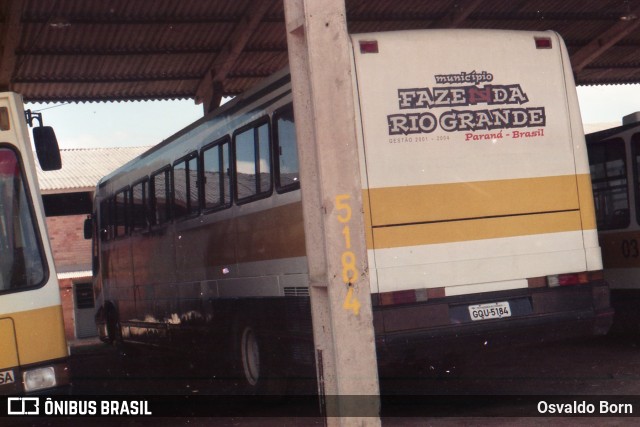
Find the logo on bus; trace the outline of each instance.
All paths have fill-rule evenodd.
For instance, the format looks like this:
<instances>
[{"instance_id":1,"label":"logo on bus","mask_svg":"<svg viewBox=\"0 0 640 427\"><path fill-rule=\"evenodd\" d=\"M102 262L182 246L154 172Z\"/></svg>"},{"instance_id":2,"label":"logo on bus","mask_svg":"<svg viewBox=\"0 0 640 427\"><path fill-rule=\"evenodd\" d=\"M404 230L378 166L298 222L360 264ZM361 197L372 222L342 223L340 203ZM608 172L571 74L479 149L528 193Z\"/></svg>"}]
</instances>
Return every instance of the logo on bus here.
<instances>
[{"instance_id":1,"label":"logo on bus","mask_svg":"<svg viewBox=\"0 0 640 427\"><path fill-rule=\"evenodd\" d=\"M468 132L502 130L517 128L542 128L546 126L546 112L544 107L526 106L530 101L527 94L519 83L501 85L492 84L493 74L486 71L473 72L434 76L436 83L444 86L440 86L398 89L398 109L413 111L387 115L389 135L429 134L439 129L447 132ZM466 107L486 105L486 109L468 109Z\"/></svg>"}]
</instances>

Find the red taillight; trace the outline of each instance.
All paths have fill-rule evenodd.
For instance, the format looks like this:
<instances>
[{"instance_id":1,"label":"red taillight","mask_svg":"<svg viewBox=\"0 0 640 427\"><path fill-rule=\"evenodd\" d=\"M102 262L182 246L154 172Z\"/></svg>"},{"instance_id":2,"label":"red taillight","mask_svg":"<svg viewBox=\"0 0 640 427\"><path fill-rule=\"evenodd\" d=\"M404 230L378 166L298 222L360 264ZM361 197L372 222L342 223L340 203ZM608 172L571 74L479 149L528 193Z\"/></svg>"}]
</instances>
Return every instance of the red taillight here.
<instances>
[{"instance_id":1,"label":"red taillight","mask_svg":"<svg viewBox=\"0 0 640 427\"><path fill-rule=\"evenodd\" d=\"M581 284L586 284L595 281L603 279L603 274L601 270L586 272L563 274L547 276L547 282L549 287L564 286L569 286Z\"/></svg>"},{"instance_id":2,"label":"red taillight","mask_svg":"<svg viewBox=\"0 0 640 427\"><path fill-rule=\"evenodd\" d=\"M550 286L548 287L568 286L600 281L604 279L604 275L602 270L596 270L598 271L593 271L546 276L530 278L527 279L529 288L536 288Z\"/></svg>"},{"instance_id":3,"label":"red taillight","mask_svg":"<svg viewBox=\"0 0 640 427\"><path fill-rule=\"evenodd\" d=\"M578 274L561 274L563 275L558 275L558 285L561 286L567 286L576 285L580 283L579 276Z\"/></svg>"},{"instance_id":4,"label":"red taillight","mask_svg":"<svg viewBox=\"0 0 640 427\"><path fill-rule=\"evenodd\" d=\"M371 53L377 53L379 52L378 47L378 42L374 40L375 41L361 41L359 42L360 48L360 52L364 54Z\"/></svg>"},{"instance_id":5,"label":"red taillight","mask_svg":"<svg viewBox=\"0 0 640 427\"><path fill-rule=\"evenodd\" d=\"M535 40L535 45L537 49L551 49L552 47L552 42L551 38L547 37L536 37Z\"/></svg>"}]
</instances>

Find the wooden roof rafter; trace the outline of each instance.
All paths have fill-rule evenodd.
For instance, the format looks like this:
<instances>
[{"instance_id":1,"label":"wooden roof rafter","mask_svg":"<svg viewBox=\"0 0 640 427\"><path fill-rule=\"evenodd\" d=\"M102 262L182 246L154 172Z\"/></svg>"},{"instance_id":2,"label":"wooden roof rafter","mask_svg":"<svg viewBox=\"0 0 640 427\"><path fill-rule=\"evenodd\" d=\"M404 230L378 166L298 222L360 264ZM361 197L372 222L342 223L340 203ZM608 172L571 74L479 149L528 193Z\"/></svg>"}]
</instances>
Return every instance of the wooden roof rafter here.
<instances>
[{"instance_id":1,"label":"wooden roof rafter","mask_svg":"<svg viewBox=\"0 0 640 427\"><path fill-rule=\"evenodd\" d=\"M590 64L612 47L631 33L640 27L640 7L639 7L621 16L617 22L571 56L571 62L575 73L580 73Z\"/></svg>"},{"instance_id":2,"label":"wooden roof rafter","mask_svg":"<svg viewBox=\"0 0 640 427\"><path fill-rule=\"evenodd\" d=\"M247 12L237 24L226 45L224 50L217 55L210 69L206 74L199 85L196 94L196 103L204 103L204 109L205 113L210 111L219 106L221 102L223 94L223 83L226 78L246 46L250 38L264 17L271 8L276 0L264 0L255 4L248 2Z\"/></svg>"},{"instance_id":3,"label":"wooden roof rafter","mask_svg":"<svg viewBox=\"0 0 640 427\"><path fill-rule=\"evenodd\" d=\"M22 94L26 102L74 102L146 99L190 99L203 104L205 112L215 107L223 97L241 94L265 77L287 66L288 59L282 0L107 0L96 2L69 0L3 0L0 4L0 86ZM575 65L577 85L636 83L640 81L640 18L640 0L565 0L561 2L542 0L345 0L349 31L368 32L439 28L495 29L537 31L554 30L564 38Z\"/></svg>"},{"instance_id":4,"label":"wooden roof rafter","mask_svg":"<svg viewBox=\"0 0 640 427\"><path fill-rule=\"evenodd\" d=\"M438 21L434 23L433 28L459 28L468 17L482 4L483 0L461 0L455 4L451 12Z\"/></svg>"},{"instance_id":5,"label":"wooden roof rafter","mask_svg":"<svg viewBox=\"0 0 640 427\"><path fill-rule=\"evenodd\" d=\"M3 12L6 18L0 37L3 42L1 47L2 49L0 59L0 90L9 90L17 57L15 53L20 37L20 24L22 12L24 5L24 0L14 0L16 1L4 2L4 8Z\"/></svg>"}]
</instances>

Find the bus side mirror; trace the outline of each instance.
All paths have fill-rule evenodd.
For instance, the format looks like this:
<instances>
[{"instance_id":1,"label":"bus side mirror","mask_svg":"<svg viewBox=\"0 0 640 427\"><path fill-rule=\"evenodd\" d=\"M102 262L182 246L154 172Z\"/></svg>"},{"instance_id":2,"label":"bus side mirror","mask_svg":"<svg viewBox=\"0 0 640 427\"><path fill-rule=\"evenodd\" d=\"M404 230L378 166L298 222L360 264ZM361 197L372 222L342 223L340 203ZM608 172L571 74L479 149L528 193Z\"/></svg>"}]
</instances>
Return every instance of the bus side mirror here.
<instances>
[{"instance_id":1,"label":"bus side mirror","mask_svg":"<svg viewBox=\"0 0 640 427\"><path fill-rule=\"evenodd\" d=\"M88 239L92 239L93 235L93 221L90 215L89 217L85 219L84 224L84 238L88 240Z\"/></svg>"},{"instance_id":2,"label":"bus side mirror","mask_svg":"<svg viewBox=\"0 0 640 427\"><path fill-rule=\"evenodd\" d=\"M33 128L33 137L37 156L41 167L43 171L61 170L62 165L58 142L53 128L49 126L39 126Z\"/></svg>"}]
</instances>

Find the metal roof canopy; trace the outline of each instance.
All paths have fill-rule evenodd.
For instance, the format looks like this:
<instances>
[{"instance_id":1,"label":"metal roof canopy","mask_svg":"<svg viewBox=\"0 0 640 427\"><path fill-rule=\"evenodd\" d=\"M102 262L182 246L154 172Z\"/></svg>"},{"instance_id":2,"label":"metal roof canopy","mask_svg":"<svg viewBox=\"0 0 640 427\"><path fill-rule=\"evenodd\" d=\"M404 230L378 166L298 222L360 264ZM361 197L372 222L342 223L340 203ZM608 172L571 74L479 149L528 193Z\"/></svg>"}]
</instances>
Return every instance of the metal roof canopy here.
<instances>
[{"instance_id":1,"label":"metal roof canopy","mask_svg":"<svg viewBox=\"0 0 640 427\"><path fill-rule=\"evenodd\" d=\"M0 12L0 89L20 92L27 102L96 101L191 99L205 104L205 110L217 106L221 97L240 94L263 78L284 67L288 61L283 5L281 0L122 0L96 1L55 0L4 0ZM427 28L485 28L559 31L568 45L578 84L587 85L640 82L640 0L455 0L346 0L348 31L353 32Z\"/></svg>"}]
</instances>

